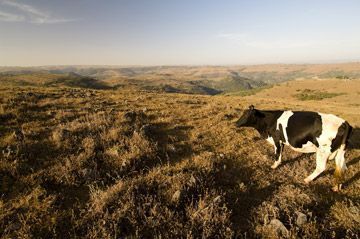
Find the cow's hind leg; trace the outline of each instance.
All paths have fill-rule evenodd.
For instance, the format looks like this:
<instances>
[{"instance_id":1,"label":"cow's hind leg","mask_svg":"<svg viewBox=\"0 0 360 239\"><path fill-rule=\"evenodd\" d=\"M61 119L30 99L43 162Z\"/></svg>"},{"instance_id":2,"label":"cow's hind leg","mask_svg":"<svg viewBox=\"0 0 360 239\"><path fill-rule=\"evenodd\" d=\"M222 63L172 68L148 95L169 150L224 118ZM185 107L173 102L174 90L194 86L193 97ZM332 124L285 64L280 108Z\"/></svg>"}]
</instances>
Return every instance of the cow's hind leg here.
<instances>
[{"instance_id":1,"label":"cow's hind leg","mask_svg":"<svg viewBox=\"0 0 360 239\"><path fill-rule=\"evenodd\" d=\"M313 172L313 173L308 176L305 180L304 179L305 183L309 183L322 173L326 168L326 162L330 155L330 153L325 151L319 150L316 153L316 168Z\"/></svg>"},{"instance_id":2,"label":"cow's hind leg","mask_svg":"<svg viewBox=\"0 0 360 239\"><path fill-rule=\"evenodd\" d=\"M276 169L281 163L282 154L284 145L282 142L277 142L279 143L275 143L275 146L276 160L271 167L272 169Z\"/></svg>"},{"instance_id":3,"label":"cow's hind leg","mask_svg":"<svg viewBox=\"0 0 360 239\"><path fill-rule=\"evenodd\" d=\"M335 158L338 151L337 149L336 151L330 154L329 159L329 160L333 160Z\"/></svg>"},{"instance_id":4,"label":"cow's hind leg","mask_svg":"<svg viewBox=\"0 0 360 239\"><path fill-rule=\"evenodd\" d=\"M336 166L334 175L335 177L336 184L333 188L334 191L338 191L342 189L341 188L344 178L343 177L343 172L347 169L345 161L345 145L341 145L339 149L338 148L337 153L335 157L335 162Z\"/></svg>"}]
</instances>

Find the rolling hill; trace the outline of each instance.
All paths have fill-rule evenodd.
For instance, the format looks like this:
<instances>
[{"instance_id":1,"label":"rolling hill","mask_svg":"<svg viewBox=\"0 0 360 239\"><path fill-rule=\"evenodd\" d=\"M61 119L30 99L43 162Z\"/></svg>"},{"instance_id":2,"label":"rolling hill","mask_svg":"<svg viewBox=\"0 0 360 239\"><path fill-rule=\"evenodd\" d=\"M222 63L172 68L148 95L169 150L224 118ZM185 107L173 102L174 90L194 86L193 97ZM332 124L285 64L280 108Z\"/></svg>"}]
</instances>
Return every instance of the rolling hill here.
<instances>
[{"instance_id":1,"label":"rolling hill","mask_svg":"<svg viewBox=\"0 0 360 239\"><path fill-rule=\"evenodd\" d=\"M287 65L283 64L273 65L233 66L163 66L143 67L89 66L55 66L33 67L0 67L0 82L3 84L27 85L35 84L53 86L61 85L76 86L84 88L114 88L131 87L135 89L160 92L214 95L224 93L229 93L266 87L283 82L298 79L326 79L330 78L347 79L356 79L360 78L360 63L346 63L342 64L302 65Z\"/></svg>"}]
</instances>

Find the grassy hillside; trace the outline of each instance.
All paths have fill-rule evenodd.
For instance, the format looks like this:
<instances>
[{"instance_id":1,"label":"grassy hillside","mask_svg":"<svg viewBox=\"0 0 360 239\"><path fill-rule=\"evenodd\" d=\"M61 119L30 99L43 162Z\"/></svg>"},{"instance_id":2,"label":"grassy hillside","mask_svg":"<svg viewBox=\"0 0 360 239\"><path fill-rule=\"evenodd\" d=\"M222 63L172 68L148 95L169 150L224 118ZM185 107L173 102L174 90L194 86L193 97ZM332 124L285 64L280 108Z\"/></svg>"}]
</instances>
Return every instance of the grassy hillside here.
<instances>
[{"instance_id":1,"label":"grassy hillside","mask_svg":"<svg viewBox=\"0 0 360 239\"><path fill-rule=\"evenodd\" d=\"M359 182L360 162L360 150L355 148L348 151L346 155L348 168L344 190L338 193L332 192L334 162L329 162L327 170L310 185L304 185L302 180L316 168L314 155L296 153L286 148L284 155L284 164L274 171L271 167L274 149L252 129L237 129L233 124L249 104L265 109L282 109L313 110L336 114L346 119L355 127L360 127L360 88L359 81L330 80L326 81L312 80L283 83L247 96L217 96L173 94L144 91L130 85L116 89L101 90L73 87L72 83L54 87L7 87L1 85L0 100L0 237L7 238L27 237L40 238L62 238L67 237L108 238L131 237L140 238L167 237L212 238L275 238L285 236L292 238L357 238L360 232L360 186ZM332 98L300 100L295 96L306 89L324 92L342 92Z\"/></svg>"},{"instance_id":2,"label":"grassy hillside","mask_svg":"<svg viewBox=\"0 0 360 239\"><path fill-rule=\"evenodd\" d=\"M225 92L231 92L241 90L245 90L264 85L264 83L254 81L234 75L227 76L223 79L219 79L215 81L211 79L201 80L194 80L193 78L185 79L174 79L169 76L160 76L154 75L130 77L115 78L106 74L99 77L98 75L88 76L87 74L81 75L78 73L71 72L69 73L49 71L34 71L26 72L18 71L20 72L0 73L0 83L4 86L40 86L49 87L62 86L100 89L121 88L130 86L139 90L155 91L159 92L196 94L213 95Z\"/></svg>"}]
</instances>

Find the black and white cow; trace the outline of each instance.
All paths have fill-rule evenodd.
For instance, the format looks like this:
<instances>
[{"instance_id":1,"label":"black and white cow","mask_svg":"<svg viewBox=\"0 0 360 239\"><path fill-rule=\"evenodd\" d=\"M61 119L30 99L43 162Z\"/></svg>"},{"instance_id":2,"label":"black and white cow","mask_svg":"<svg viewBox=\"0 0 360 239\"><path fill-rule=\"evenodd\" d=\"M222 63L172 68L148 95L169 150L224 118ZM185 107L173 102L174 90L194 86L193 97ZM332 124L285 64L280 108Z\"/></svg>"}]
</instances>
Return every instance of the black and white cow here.
<instances>
[{"instance_id":1,"label":"black and white cow","mask_svg":"<svg viewBox=\"0 0 360 239\"><path fill-rule=\"evenodd\" d=\"M309 183L325 170L327 159L335 159L336 167L335 174L338 184L333 188L336 190L341 188L342 174L346 167L344 155L348 144L348 140L352 129L348 122L334 115L307 111L282 111L278 110L272 111L255 109L254 106L250 106L236 123L237 127L253 127L274 146L275 150L276 160L271 167L274 169L280 165L284 145L290 146L293 150L304 153L311 153L316 152L316 169L304 181Z\"/></svg>"}]
</instances>

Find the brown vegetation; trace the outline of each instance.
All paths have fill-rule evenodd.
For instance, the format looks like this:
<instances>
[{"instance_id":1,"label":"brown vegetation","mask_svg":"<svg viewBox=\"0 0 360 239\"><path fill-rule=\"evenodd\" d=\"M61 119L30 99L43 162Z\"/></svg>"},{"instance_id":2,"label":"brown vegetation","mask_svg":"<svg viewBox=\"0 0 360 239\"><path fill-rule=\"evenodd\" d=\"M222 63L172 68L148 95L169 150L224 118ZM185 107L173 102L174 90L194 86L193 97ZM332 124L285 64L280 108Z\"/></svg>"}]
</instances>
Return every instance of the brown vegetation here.
<instances>
[{"instance_id":1,"label":"brown vegetation","mask_svg":"<svg viewBox=\"0 0 360 239\"><path fill-rule=\"evenodd\" d=\"M359 126L359 107L342 103L357 110L351 112L335 103L331 104L331 100L345 96L333 97L326 105L322 106L289 98L284 102L271 95L276 89L289 87L283 84L251 96L209 96L155 93L129 90L98 90L67 88L49 88L13 87L1 88L0 96L0 236L4 238L62 238L66 237L107 238L138 237L143 238L168 237L181 238L270 238L274 237L307 238L356 238L359 234L359 194L360 150L350 149L347 154L348 168L344 190L338 193L331 192L333 162L329 162L327 171L310 185L304 185L303 180L315 167L314 156L295 153L286 148L283 165L276 170L270 168L273 152L272 148L251 129L240 130L234 127L234 121L250 103L262 108L285 108L319 110L340 115L349 120L352 125ZM347 92L346 97L351 97L352 93Z\"/></svg>"}]
</instances>

